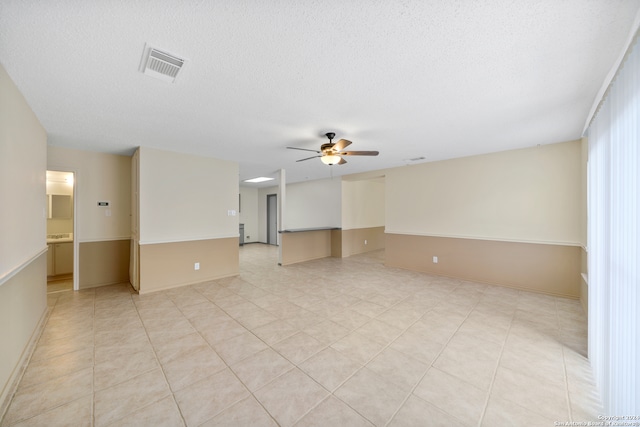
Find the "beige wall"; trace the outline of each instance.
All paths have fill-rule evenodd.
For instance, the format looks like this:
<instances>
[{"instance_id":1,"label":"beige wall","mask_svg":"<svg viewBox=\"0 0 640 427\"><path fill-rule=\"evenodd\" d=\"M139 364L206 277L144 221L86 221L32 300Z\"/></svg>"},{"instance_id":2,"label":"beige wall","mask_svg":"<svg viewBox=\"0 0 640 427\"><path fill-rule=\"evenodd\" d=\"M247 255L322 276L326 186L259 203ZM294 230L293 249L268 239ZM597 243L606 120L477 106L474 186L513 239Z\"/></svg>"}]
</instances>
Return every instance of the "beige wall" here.
<instances>
[{"instance_id":1,"label":"beige wall","mask_svg":"<svg viewBox=\"0 0 640 427\"><path fill-rule=\"evenodd\" d=\"M37 335L46 311L46 211L45 207L46 139L46 133L26 101L2 66L0 66L0 198L2 205L0 214L0 419L6 409L11 394Z\"/></svg>"},{"instance_id":2,"label":"beige wall","mask_svg":"<svg viewBox=\"0 0 640 427\"><path fill-rule=\"evenodd\" d=\"M386 229L388 233L416 235L455 237L513 241L580 245L582 236L581 223L582 212L580 186L581 180L580 170L581 148L579 140L530 148L391 169L386 172Z\"/></svg>"},{"instance_id":3,"label":"beige wall","mask_svg":"<svg viewBox=\"0 0 640 427\"><path fill-rule=\"evenodd\" d=\"M239 192L237 163L218 159L140 147L139 192L140 190L140 244L175 242L189 240L238 237L239 216L228 216L228 210L238 210L238 196Z\"/></svg>"},{"instance_id":4,"label":"beige wall","mask_svg":"<svg viewBox=\"0 0 640 427\"><path fill-rule=\"evenodd\" d=\"M79 285L80 289L88 288L112 284L129 282L130 240L114 240L95 242L83 242L79 244Z\"/></svg>"},{"instance_id":5,"label":"beige wall","mask_svg":"<svg viewBox=\"0 0 640 427\"><path fill-rule=\"evenodd\" d=\"M346 180L342 181L342 229L344 230L360 228L385 227L385 181L382 176L381 178L354 181Z\"/></svg>"},{"instance_id":6,"label":"beige wall","mask_svg":"<svg viewBox=\"0 0 640 427\"><path fill-rule=\"evenodd\" d=\"M321 230L315 231L288 233L282 233L282 265L287 265L332 256L332 230Z\"/></svg>"},{"instance_id":7,"label":"beige wall","mask_svg":"<svg viewBox=\"0 0 640 427\"><path fill-rule=\"evenodd\" d=\"M583 202L582 151L581 140L386 170L386 265L557 295L580 298L580 252L584 237L583 224L584 207ZM432 262L433 255L440 258L438 265Z\"/></svg>"},{"instance_id":8,"label":"beige wall","mask_svg":"<svg viewBox=\"0 0 640 427\"><path fill-rule=\"evenodd\" d=\"M140 250L140 294L187 285L239 274L239 245L237 237L227 238L141 245ZM194 262L200 263L200 270L194 270Z\"/></svg>"},{"instance_id":9,"label":"beige wall","mask_svg":"<svg viewBox=\"0 0 640 427\"><path fill-rule=\"evenodd\" d=\"M140 226L139 267L139 292L144 293L233 275L239 273L238 242L239 229L238 202L238 163L211 158L140 147L139 152L139 222ZM200 262L200 271L193 270L196 262ZM227 214L232 210L236 212L235 216Z\"/></svg>"},{"instance_id":10,"label":"beige wall","mask_svg":"<svg viewBox=\"0 0 640 427\"><path fill-rule=\"evenodd\" d=\"M578 298L580 293L580 247L542 244L454 238L386 234L386 264L391 266L478 282L505 286L530 291L573 298ZM433 256L438 256L438 263L433 262Z\"/></svg>"},{"instance_id":11,"label":"beige wall","mask_svg":"<svg viewBox=\"0 0 640 427\"><path fill-rule=\"evenodd\" d=\"M353 255L383 249L385 248L385 232L384 227L369 227L365 228L359 228L344 230L340 231L341 237L341 257L347 257Z\"/></svg>"},{"instance_id":12,"label":"beige wall","mask_svg":"<svg viewBox=\"0 0 640 427\"><path fill-rule=\"evenodd\" d=\"M132 158L125 156L71 149L54 146L49 146L47 153L47 168L53 170L72 171L76 172L75 178L76 192L76 205L78 221L75 239L81 242L126 239L130 239L131 231L130 221L131 207L130 195L131 177L130 166ZM110 201L109 208L98 207L97 201ZM106 215L107 208L112 215Z\"/></svg>"},{"instance_id":13,"label":"beige wall","mask_svg":"<svg viewBox=\"0 0 640 427\"><path fill-rule=\"evenodd\" d=\"M131 158L127 156L109 154L49 146L47 154L47 168L51 170L70 171L75 172L77 229L74 235L74 253L77 253L78 264L74 270L79 276L79 287L83 288L111 284L116 276L122 278L121 282L128 282L128 276L122 277L119 273L123 267L120 257L106 256L102 258L93 256L94 252L88 248L110 248L118 244L109 242L129 241L131 237ZM109 207L98 207L98 201L109 201ZM98 272L105 274L100 277ZM93 242L96 245L86 245ZM109 252L105 249L105 255Z\"/></svg>"},{"instance_id":14,"label":"beige wall","mask_svg":"<svg viewBox=\"0 0 640 427\"><path fill-rule=\"evenodd\" d=\"M241 203L241 207L239 221L245 225L245 243L258 242L259 240L259 222L258 199L258 188L241 187L240 186Z\"/></svg>"},{"instance_id":15,"label":"beige wall","mask_svg":"<svg viewBox=\"0 0 640 427\"><path fill-rule=\"evenodd\" d=\"M326 227L341 227L341 218L342 188L341 179L335 178L290 184L286 185L286 211L284 229L292 229Z\"/></svg>"}]
</instances>

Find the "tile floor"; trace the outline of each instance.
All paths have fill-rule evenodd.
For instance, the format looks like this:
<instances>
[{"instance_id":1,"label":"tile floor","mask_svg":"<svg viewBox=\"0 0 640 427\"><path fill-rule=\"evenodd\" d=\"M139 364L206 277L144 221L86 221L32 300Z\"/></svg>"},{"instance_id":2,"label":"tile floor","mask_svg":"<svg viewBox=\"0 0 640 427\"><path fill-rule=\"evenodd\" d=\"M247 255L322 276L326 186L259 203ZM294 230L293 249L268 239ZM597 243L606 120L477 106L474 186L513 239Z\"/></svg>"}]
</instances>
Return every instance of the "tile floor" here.
<instances>
[{"instance_id":1,"label":"tile floor","mask_svg":"<svg viewBox=\"0 0 640 427\"><path fill-rule=\"evenodd\" d=\"M286 267L276 266L276 247L252 243L241 248L241 276L147 295L138 296L125 285L108 286L85 291L49 293L50 316L1 426L300 426L553 426L555 421L597 420L599 404L586 355L586 317L577 301L388 268L383 265L382 251L342 259L324 259Z\"/></svg>"},{"instance_id":2,"label":"tile floor","mask_svg":"<svg viewBox=\"0 0 640 427\"><path fill-rule=\"evenodd\" d=\"M51 280L47 282L47 293L51 293L69 291L73 290L73 278L64 278L66 279Z\"/></svg>"}]
</instances>

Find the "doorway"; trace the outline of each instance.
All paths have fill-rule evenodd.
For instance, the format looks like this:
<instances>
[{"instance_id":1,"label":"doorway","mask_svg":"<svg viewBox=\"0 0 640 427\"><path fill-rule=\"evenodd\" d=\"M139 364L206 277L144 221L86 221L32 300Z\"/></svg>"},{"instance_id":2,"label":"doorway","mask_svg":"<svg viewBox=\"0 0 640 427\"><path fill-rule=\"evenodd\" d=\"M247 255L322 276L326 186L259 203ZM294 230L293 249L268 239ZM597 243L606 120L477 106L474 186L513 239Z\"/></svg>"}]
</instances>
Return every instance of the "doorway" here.
<instances>
[{"instance_id":1,"label":"doorway","mask_svg":"<svg viewBox=\"0 0 640 427\"><path fill-rule=\"evenodd\" d=\"M277 218L277 194L267 194L267 243L271 245L278 245L278 241Z\"/></svg>"},{"instance_id":2,"label":"doorway","mask_svg":"<svg viewBox=\"0 0 640 427\"><path fill-rule=\"evenodd\" d=\"M74 233L75 225L75 184L75 172L52 170L47 170L46 175L46 236L48 249L47 254L47 292L51 293L69 291L74 289L75 239Z\"/></svg>"}]
</instances>

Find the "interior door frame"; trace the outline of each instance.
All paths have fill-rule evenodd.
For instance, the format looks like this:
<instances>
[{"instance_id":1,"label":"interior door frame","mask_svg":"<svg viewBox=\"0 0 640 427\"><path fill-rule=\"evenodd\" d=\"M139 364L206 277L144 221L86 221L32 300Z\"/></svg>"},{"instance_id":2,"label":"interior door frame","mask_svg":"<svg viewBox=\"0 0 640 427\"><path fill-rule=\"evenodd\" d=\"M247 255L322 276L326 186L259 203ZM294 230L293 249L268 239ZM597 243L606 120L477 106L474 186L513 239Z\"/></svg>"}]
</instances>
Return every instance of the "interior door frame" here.
<instances>
[{"instance_id":1,"label":"interior door frame","mask_svg":"<svg viewBox=\"0 0 640 427\"><path fill-rule=\"evenodd\" d=\"M277 194L276 193L272 194L267 194L266 197L267 198L266 202L267 234L267 244L278 245L277 231ZM275 221L276 226L275 235L275 242L271 242L272 224L273 221ZM275 211L272 219L272 214L270 211L270 200L274 200Z\"/></svg>"}]
</instances>

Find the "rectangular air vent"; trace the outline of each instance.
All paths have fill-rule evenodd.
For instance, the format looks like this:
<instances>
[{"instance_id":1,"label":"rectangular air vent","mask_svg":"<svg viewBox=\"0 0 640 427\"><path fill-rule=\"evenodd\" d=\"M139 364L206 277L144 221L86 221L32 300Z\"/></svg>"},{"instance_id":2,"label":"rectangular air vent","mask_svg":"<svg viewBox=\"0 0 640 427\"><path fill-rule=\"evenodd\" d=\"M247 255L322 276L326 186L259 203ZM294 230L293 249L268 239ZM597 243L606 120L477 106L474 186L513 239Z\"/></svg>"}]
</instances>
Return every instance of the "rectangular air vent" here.
<instances>
[{"instance_id":1,"label":"rectangular air vent","mask_svg":"<svg viewBox=\"0 0 640 427\"><path fill-rule=\"evenodd\" d=\"M144 50L142 64L142 72L147 75L154 77L167 82L174 82L185 63L185 59L180 58L147 45Z\"/></svg>"}]
</instances>

